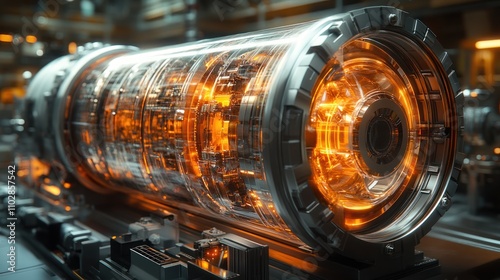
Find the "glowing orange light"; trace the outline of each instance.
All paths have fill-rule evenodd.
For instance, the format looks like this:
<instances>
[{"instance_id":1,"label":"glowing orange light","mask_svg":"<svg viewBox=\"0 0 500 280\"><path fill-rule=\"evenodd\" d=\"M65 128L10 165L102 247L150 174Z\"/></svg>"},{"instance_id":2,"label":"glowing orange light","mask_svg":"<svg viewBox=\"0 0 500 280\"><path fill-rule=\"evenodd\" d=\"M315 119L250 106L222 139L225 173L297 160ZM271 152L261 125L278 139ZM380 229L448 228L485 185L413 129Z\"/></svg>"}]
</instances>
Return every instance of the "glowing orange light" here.
<instances>
[{"instance_id":1,"label":"glowing orange light","mask_svg":"<svg viewBox=\"0 0 500 280\"><path fill-rule=\"evenodd\" d=\"M210 265L209 264L207 261L201 260L200 260L202 268L208 270Z\"/></svg>"},{"instance_id":2,"label":"glowing orange light","mask_svg":"<svg viewBox=\"0 0 500 280\"><path fill-rule=\"evenodd\" d=\"M55 196L59 196L61 193L61 192L60 188L54 185L42 185L42 188L47 192Z\"/></svg>"},{"instance_id":3,"label":"glowing orange light","mask_svg":"<svg viewBox=\"0 0 500 280\"><path fill-rule=\"evenodd\" d=\"M27 35L25 38L26 42L29 43L33 43L37 42L37 37L32 35Z\"/></svg>"},{"instance_id":4,"label":"glowing orange light","mask_svg":"<svg viewBox=\"0 0 500 280\"><path fill-rule=\"evenodd\" d=\"M71 207L69 206L65 206L65 211L69 212L70 210L71 212Z\"/></svg>"},{"instance_id":5,"label":"glowing orange light","mask_svg":"<svg viewBox=\"0 0 500 280\"><path fill-rule=\"evenodd\" d=\"M493 40L486 40L478 41L475 43L475 47L478 49L484 49L495 48L499 48L500 46L500 39L495 39Z\"/></svg>"},{"instance_id":6,"label":"glowing orange light","mask_svg":"<svg viewBox=\"0 0 500 280\"><path fill-rule=\"evenodd\" d=\"M479 94L475 91L472 91L470 94L472 98L476 98L478 95Z\"/></svg>"},{"instance_id":7,"label":"glowing orange light","mask_svg":"<svg viewBox=\"0 0 500 280\"><path fill-rule=\"evenodd\" d=\"M310 155L310 162L313 172L312 176L315 186L333 211L343 213L340 218L334 218L336 223L344 226L347 230L357 229L379 216L394 202L405 187L409 177L412 173L417 159L408 151L403 149L401 163L388 170L389 174L380 174L372 169L366 162L366 158L375 157L378 153L383 154L390 150L393 144L397 145L401 140L400 134L405 132L399 126L402 121L409 132L415 129L413 122L407 121L393 111L387 110L375 111L365 114L373 104L380 100L399 110L397 108L411 116L418 116L415 102L412 98L411 87L407 86L400 77L401 72L393 70L384 59L385 55L382 50L367 41L353 41L350 46L351 50L379 52L379 57L361 58L343 61L343 69L332 70L340 64L336 61L331 62L335 67L326 67L317 84L311 105L310 122L308 131L315 131L316 144ZM379 139L375 144L369 142L370 136ZM376 115L380 113L380 121L377 126ZM366 145L365 152L361 152L362 145ZM361 131L361 125L370 128ZM374 144L378 147L370 149Z\"/></svg>"},{"instance_id":8,"label":"glowing orange light","mask_svg":"<svg viewBox=\"0 0 500 280\"><path fill-rule=\"evenodd\" d=\"M67 182L66 181L63 185L63 187L67 189L71 188L71 184Z\"/></svg>"},{"instance_id":9,"label":"glowing orange light","mask_svg":"<svg viewBox=\"0 0 500 280\"><path fill-rule=\"evenodd\" d=\"M13 41L13 36L8 34L0 34L0 42L5 42L9 43Z\"/></svg>"},{"instance_id":10,"label":"glowing orange light","mask_svg":"<svg viewBox=\"0 0 500 280\"><path fill-rule=\"evenodd\" d=\"M225 94L220 94L216 96L215 95L214 99L217 103L221 103L222 106L228 106L230 105L230 101L231 95Z\"/></svg>"},{"instance_id":11,"label":"glowing orange light","mask_svg":"<svg viewBox=\"0 0 500 280\"><path fill-rule=\"evenodd\" d=\"M70 42L68 45L68 53L71 54L75 54L77 50L77 44L74 42Z\"/></svg>"},{"instance_id":12,"label":"glowing orange light","mask_svg":"<svg viewBox=\"0 0 500 280\"><path fill-rule=\"evenodd\" d=\"M494 150L494 154L498 154L496 155L500 154L500 147L495 147Z\"/></svg>"},{"instance_id":13,"label":"glowing orange light","mask_svg":"<svg viewBox=\"0 0 500 280\"><path fill-rule=\"evenodd\" d=\"M34 157L31 157L29 161L30 165L30 169L28 171L28 175L32 177L33 179L35 178L39 178L43 176L48 174L50 171L50 166ZM47 184L51 181L49 180L45 182Z\"/></svg>"}]
</instances>

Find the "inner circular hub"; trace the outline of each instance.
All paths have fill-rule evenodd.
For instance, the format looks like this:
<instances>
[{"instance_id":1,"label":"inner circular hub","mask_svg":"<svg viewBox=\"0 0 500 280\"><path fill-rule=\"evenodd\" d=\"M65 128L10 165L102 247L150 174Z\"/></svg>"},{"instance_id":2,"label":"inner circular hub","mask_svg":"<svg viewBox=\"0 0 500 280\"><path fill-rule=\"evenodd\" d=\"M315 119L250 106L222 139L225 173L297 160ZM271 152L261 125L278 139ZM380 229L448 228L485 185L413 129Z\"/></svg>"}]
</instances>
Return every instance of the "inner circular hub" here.
<instances>
[{"instance_id":1,"label":"inner circular hub","mask_svg":"<svg viewBox=\"0 0 500 280\"><path fill-rule=\"evenodd\" d=\"M360 124L353 126L353 135L360 135L352 139L354 146L358 147L360 156L361 165L367 173L377 176L384 176L393 172L401 162L407 147L408 135L408 131L406 114L396 100L391 97L389 93L375 93L365 101L355 124Z\"/></svg>"},{"instance_id":2,"label":"inner circular hub","mask_svg":"<svg viewBox=\"0 0 500 280\"><path fill-rule=\"evenodd\" d=\"M369 127L367 135L368 141L368 147L371 154L379 158L381 160L378 162L383 162L383 160L387 155L392 142L393 132L393 126L390 122L386 117L380 115L372 118L369 123Z\"/></svg>"}]
</instances>

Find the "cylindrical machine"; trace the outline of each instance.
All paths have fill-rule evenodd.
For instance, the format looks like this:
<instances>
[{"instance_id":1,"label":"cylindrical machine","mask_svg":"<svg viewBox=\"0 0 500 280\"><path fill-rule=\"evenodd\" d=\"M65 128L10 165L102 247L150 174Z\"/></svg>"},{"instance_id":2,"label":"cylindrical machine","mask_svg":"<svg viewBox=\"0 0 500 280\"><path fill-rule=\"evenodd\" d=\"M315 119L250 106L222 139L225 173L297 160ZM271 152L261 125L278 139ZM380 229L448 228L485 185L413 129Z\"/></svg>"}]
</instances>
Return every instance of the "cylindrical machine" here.
<instances>
[{"instance_id":1,"label":"cylindrical machine","mask_svg":"<svg viewBox=\"0 0 500 280\"><path fill-rule=\"evenodd\" d=\"M60 58L43 69L29 87L26 132L37 142L36 156L42 161L59 166L88 187L98 191L102 188L140 192L164 204L196 205L235 221L245 221L283 233L284 238L297 238L312 247L331 253L335 251L347 256L367 259L369 251L391 248L396 252L420 239L449 207L456 188L461 159L457 154L462 123L461 98L457 78L448 55L427 27L404 12L391 7L373 7L333 16L322 20L229 37L140 52L130 47L106 47Z\"/></svg>"}]
</instances>

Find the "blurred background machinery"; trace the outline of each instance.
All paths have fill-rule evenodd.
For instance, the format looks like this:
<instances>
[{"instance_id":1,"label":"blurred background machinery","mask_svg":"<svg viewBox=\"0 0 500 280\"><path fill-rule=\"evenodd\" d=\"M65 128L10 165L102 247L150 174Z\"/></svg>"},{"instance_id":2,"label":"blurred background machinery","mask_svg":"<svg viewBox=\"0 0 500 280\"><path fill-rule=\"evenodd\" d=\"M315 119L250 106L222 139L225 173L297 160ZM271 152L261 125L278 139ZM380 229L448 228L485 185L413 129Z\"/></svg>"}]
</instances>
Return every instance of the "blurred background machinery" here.
<instances>
[{"instance_id":1,"label":"blurred background machinery","mask_svg":"<svg viewBox=\"0 0 500 280\"><path fill-rule=\"evenodd\" d=\"M4 170L14 159L13 144L22 140L16 136L25 121L15 110L16 104L26 93L27 86L42 67L60 56L77 53L88 42L101 42L112 45L130 45L145 48L157 47L309 21L372 5L388 5L409 11L412 17L422 20L435 34L454 62L465 98L464 119L465 161L458 191L453 200L454 204L417 248L424 250L427 256L440 259L445 277L465 276L491 280L495 275L490 268L498 265L500 248L499 170L500 142L498 138L499 118L498 75L500 66L495 58L500 48L500 35L495 27L499 25L500 2L496 1L452 0L399 1L315 0L215 0L211 1L179 0L166 1L154 0L130 1L95 0L46 0L34 1L22 0L2 5L0 20L0 164ZM115 224L113 230L103 228L102 235L90 237L81 227L71 228L75 221L67 217L48 215L35 211L24 215L46 221L46 228L58 227L68 241L61 246L71 247L74 240L86 241L87 252L92 252L97 240L102 243L110 236L115 236L113 241L114 259L108 262L108 272L115 271L113 261L129 267L132 259L139 260L143 267L130 268L136 278L156 277L142 271L152 259L144 258L148 248L139 248L137 240L156 235L157 229L169 226L169 216L150 207L144 212L127 212L130 218L124 222L112 218L125 210L111 207L102 216L98 228L104 223ZM165 265L206 254L204 259L211 263L197 263L198 268L222 266L216 259L236 243L246 243L237 237L205 232L201 239L196 235L187 239L195 240L192 246L177 246L178 252L160 256ZM305 261L312 256L286 247L285 255L295 257L299 267L284 267L287 277L313 277L311 271L322 271L316 267L329 266L318 259ZM71 197L73 208L66 209L69 214L85 210L74 205L85 205L80 196ZM205 224L194 217L187 217L199 225L199 230L211 228L212 224ZM266 247L256 242L247 244L248 248L266 251ZM129 255L120 253L133 245L137 248ZM158 240L176 240L175 236L161 236ZM171 255L179 255L180 250L183 258L172 260ZM49 197L54 195L49 187L45 192ZM118 201L139 204L120 197ZM58 246L55 241L47 240L47 244ZM131 232L130 236L126 234L116 236L118 232ZM63 256L65 260L71 264L71 256ZM218 271L219 275L230 272ZM83 267L88 273L91 268ZM49 267L59 273L57 268ZM94 47L87 44L87 49Z\"/></svg>"},{"instance_id":2,"label":"blurred background machinery","mask_svg":"<svg viewBox=\"0 0 500 280\"><path fill-rule=\"evenodd\" d=\"M497 185L500 181L500 116L499 112L500 100L499 88L494 86L483 89L464 90L465 104L464 117L466 121L465 128L465 151L468 156L464 165L464 174L462 174L462 182L466 188L469 209L471 213L478 214L482 211L489 211L498 212L500 207L499 192Z\"/></svg>"}]
</instances>

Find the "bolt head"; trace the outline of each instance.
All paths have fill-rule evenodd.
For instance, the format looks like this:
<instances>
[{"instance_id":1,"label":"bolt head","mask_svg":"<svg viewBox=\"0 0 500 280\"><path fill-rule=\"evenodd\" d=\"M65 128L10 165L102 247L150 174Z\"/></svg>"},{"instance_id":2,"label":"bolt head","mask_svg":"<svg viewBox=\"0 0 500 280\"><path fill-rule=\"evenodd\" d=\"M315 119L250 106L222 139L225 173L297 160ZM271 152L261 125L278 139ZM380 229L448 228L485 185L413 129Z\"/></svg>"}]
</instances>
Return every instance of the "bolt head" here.
<instances>
[{"instance_id":1,"label":"bolt head","mask_svg":"<svg viewBox=\"0 0 500 280\"><path fill-rule=\"evenodd\" d=\"M394 244L392 243L388 243L390 244L386 244L385 248L385 252L387 255L391 255L394 254L395 250Z\"/></svg>"},{"instance_id":2,"label":"bolt head","mask_svg":"<svg viewBox=\"0 0 500 280\"><path fill-rule=\"evenodd\" d=\"M395 25L397 23L398 19L397 15L395 14L390 14L388 17L389 22L391 25Z\"/></svg>"}]
</instances>

